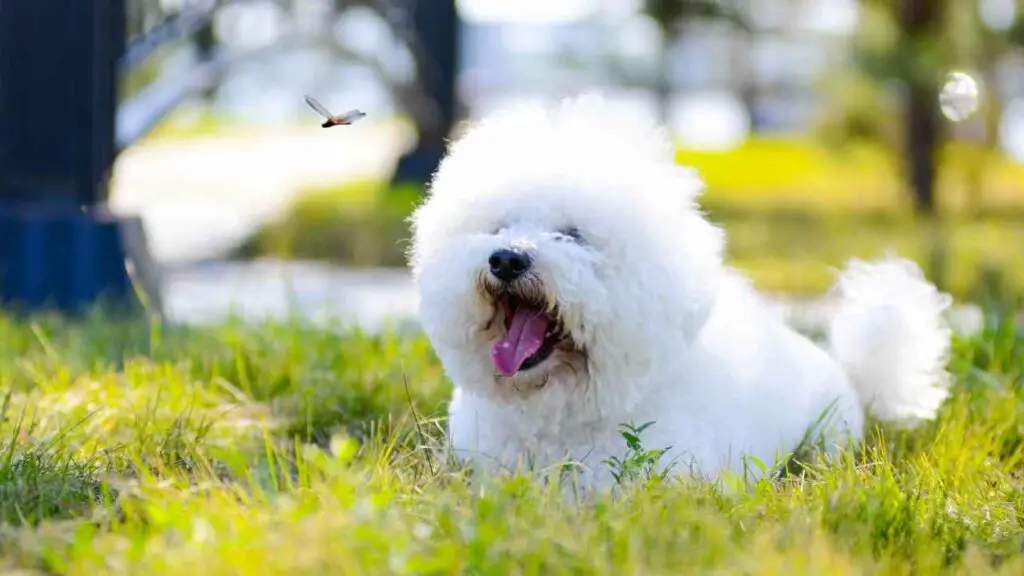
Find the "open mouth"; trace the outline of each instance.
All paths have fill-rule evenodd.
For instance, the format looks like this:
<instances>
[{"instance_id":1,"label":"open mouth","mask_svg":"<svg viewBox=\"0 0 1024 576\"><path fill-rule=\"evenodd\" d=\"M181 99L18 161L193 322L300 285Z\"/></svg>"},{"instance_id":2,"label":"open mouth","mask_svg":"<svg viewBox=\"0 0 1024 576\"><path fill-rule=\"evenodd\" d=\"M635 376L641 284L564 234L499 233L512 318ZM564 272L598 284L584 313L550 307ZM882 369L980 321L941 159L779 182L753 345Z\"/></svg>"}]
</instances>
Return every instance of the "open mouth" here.
<instances>
[{"instance_id":1,"label":"open mouth","mask_svg":"<svg viewBox=\"0 0 1024 576\"><path fill-rule=\"evenodd\" d=\"M557 313L557 308L550 310L541 302L535 302L507 293L498 296L495 304L504 314L505 333L492 345L491 354L495 369L505 377L536 367L551 355L555 348L566 336Z\"/></svg>"}]
</instances>

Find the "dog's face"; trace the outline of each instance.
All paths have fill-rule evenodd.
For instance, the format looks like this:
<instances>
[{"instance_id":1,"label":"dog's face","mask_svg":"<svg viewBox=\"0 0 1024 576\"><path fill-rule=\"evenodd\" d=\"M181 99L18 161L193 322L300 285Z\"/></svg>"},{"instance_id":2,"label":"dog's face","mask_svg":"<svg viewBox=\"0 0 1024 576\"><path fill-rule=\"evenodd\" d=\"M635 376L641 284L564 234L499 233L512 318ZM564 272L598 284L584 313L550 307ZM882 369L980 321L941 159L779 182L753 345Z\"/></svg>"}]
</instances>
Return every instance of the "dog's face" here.
<instances>
[{"instance_id":1,"label":"dog's face","mask_svg":"<svg viewBox=\"0 0 1024 576\"><path fill-rule=\"evenodd\" d=\"M598 103L576 101L553 113L538 107L524 107L483 123L454 144L433 181L430 198L415 214L412 265L421 300L420 320L451 378L474 393L514 401L568 400L590 389L606 402L621 404L632 401L650 373L672 362L666 351L678 358L700 327L712 298L720 263L721 235L697 213L692 202L701 185L692 173L675 166L660 134L606 126L606 109Z\"/></svg>"}]
</instances>

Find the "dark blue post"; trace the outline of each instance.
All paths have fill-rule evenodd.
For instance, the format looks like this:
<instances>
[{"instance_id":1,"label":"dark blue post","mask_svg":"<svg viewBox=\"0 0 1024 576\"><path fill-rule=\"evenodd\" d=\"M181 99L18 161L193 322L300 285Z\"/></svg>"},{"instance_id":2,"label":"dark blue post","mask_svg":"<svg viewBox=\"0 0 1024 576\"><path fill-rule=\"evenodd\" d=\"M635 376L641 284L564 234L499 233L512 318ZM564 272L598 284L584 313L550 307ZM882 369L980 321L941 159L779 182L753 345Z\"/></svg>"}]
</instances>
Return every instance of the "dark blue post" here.
<instances>
[{"instance_id":1,"label":"dark blue post","mask_svg":"<svg viewBox=\"0 0 1024 576\"><path fill-rule=\"evenodd\" d=\"M393 183L409 182L419 184L427 183L439 164L445 149L445 142L456 120L459 108L456 86L460 24L454 0L412 0L404 2L409 14L413 32L420 46L426 53L418 71L420 82L427 96L436 105L437 117L428 125L417 125L419 133L418 143L415 149L400 158L392 179Z\"/></svg>"},{"instance_id":2,"label":"dark blue post","mask_svg":"<svg viewBox=\"0 0 1024 576\"><path fill-rule=\"evenodd\" d=\"M117 62L125 47L124 0L0 0L0 249L0 306L25 310L52 308L71 313L82 311L102 299L125 303L135 298L126 265L129 250L124 239L138 234L124 232L138 221L121 221L105 212L109 177L115 157L115 117L117 102Z\"/></svg>"}]
</instances>

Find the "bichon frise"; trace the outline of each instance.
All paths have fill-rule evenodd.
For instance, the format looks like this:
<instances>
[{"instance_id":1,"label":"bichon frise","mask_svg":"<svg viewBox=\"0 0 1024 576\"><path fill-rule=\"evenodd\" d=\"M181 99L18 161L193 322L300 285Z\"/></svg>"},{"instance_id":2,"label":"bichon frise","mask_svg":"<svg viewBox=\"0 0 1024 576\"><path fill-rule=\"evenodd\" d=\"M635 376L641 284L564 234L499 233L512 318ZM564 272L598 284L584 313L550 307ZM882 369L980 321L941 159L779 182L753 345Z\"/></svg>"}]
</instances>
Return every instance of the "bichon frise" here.
<instances>
[{"instance_id":1,"label":"bichon frise","mask_svg":"<svg viewBox=\"0 0 1024 576\"><path fill-rule=\"evenodd\" d=\"M914 263L892 258L876 263L853 262L838 280L839 310L831 324L828 352L790 328L738 273L724 266L722 230L705 220L695 201L703 185L695 173L674 163L671 144L662 130L612 111L596 97L570 99L553 108L524 103L481 122L453 143L434 178L427 201L414 213L411 264L420 296L420 322L456 388L450 405L449 440L457 455L487 469L553 465L570 459L582 465L584 485L608 485L612 475L604 462L625 452L620 425L653 422L641 438L646 448L671 448L663 461L707 477L744 472L747 455L769 464L797 447L816 423L828 421L825 439L834 447L862 438L865 410L881 420L902 422L933 418L947 394L950 332L941 318L951 299L925 280Z\"/></svg>"}]
</instances>

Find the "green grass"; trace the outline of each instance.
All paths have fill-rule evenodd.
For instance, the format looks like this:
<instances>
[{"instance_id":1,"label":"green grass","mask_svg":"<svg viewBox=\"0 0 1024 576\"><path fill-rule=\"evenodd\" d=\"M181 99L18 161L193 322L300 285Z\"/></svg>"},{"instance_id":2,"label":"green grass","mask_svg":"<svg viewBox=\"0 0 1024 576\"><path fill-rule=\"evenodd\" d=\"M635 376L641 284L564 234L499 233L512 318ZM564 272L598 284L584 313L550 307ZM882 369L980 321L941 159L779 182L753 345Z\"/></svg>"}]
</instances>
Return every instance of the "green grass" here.
<instances>
[{"instance_id":1,"label":"green grass","mask_svg":"<svg viewBox=\"0 0 1024 576\"><path fill-rule=\"evenodd\" d=\"M770 292L812 295L823 293L834 281L836 272L850 257L877 258L892 250L921 264L944 289L959 297L977 299L985 290L995 290L1002 294L1024 294L1024 223L1024 219L1014 215L983 217L950 216L939 227L907 216L875 215L858 216L787 212L711 210L712 218L724 225L727 234L729 256L732 263L749 274L759 288Z\"/></svg>"},{"instance_id":2,"label":"green grass","mask_svg":"<svg viewBox=\"0 0 1024 576\"><path fill-rule=\"evenodd\" d=\"M83 574L699 574L1022 573L1024 559L1024 338L1010 322L996 322L975 338L957 341L951 365L956 389L937 422L912 432L888 430L872 434L864 450L744 489L733 481L720 486L686 479L633 479L610 493L572 504L555 488L519 476L472 484L463 469L439 455L448 385L426 341L416 336L370 336L336 327L317 329L290 322L246 326L235 322L196 330L105 320L98 316L77 323L49 317L17 321L0 315L0 571ZM637 445L625 466L635 472L661 447Z\"/></svg>"},{"instance_id":3,"label":"green grass","mask_svg":"<svg viewBox=\"0 0 1024 576\"><path fill-rule=\"evenodd\" d=\"M420 187L408 186L398 189L387 189L379 182L359 181L337 186L309 190L298 197L282 220L264 227L239 248L237 255L244 257L271 255L284 258L321 259L353 266L401 267L405 265L409 231L406 219L421 196Z\"/></svg>"},{"instance_id":4,"label":"green grass","mask_svg":"<svg viewBox=\"0 0 1024 576\"><path fill-rule=\"evenodd\" d=\"M712 205L753 210L799 210L836 215L871 213L908 214L912 207L902 175L901 156L893 150L866 144L851 144L843 148L830 148L804 135L788 137L761 136L752 138L733 150L712 152L678 149L676 156L678 162L696 168L706 183L708 190L705 200ZM967 214L980 210L999 211L1007 209L1019 211L1024 203L1021 187L1024 182L1024 167L996 153L966 143L948 143L938 157L938 198L941 209L948 214Z\"/></svg>"}]
</instances>

